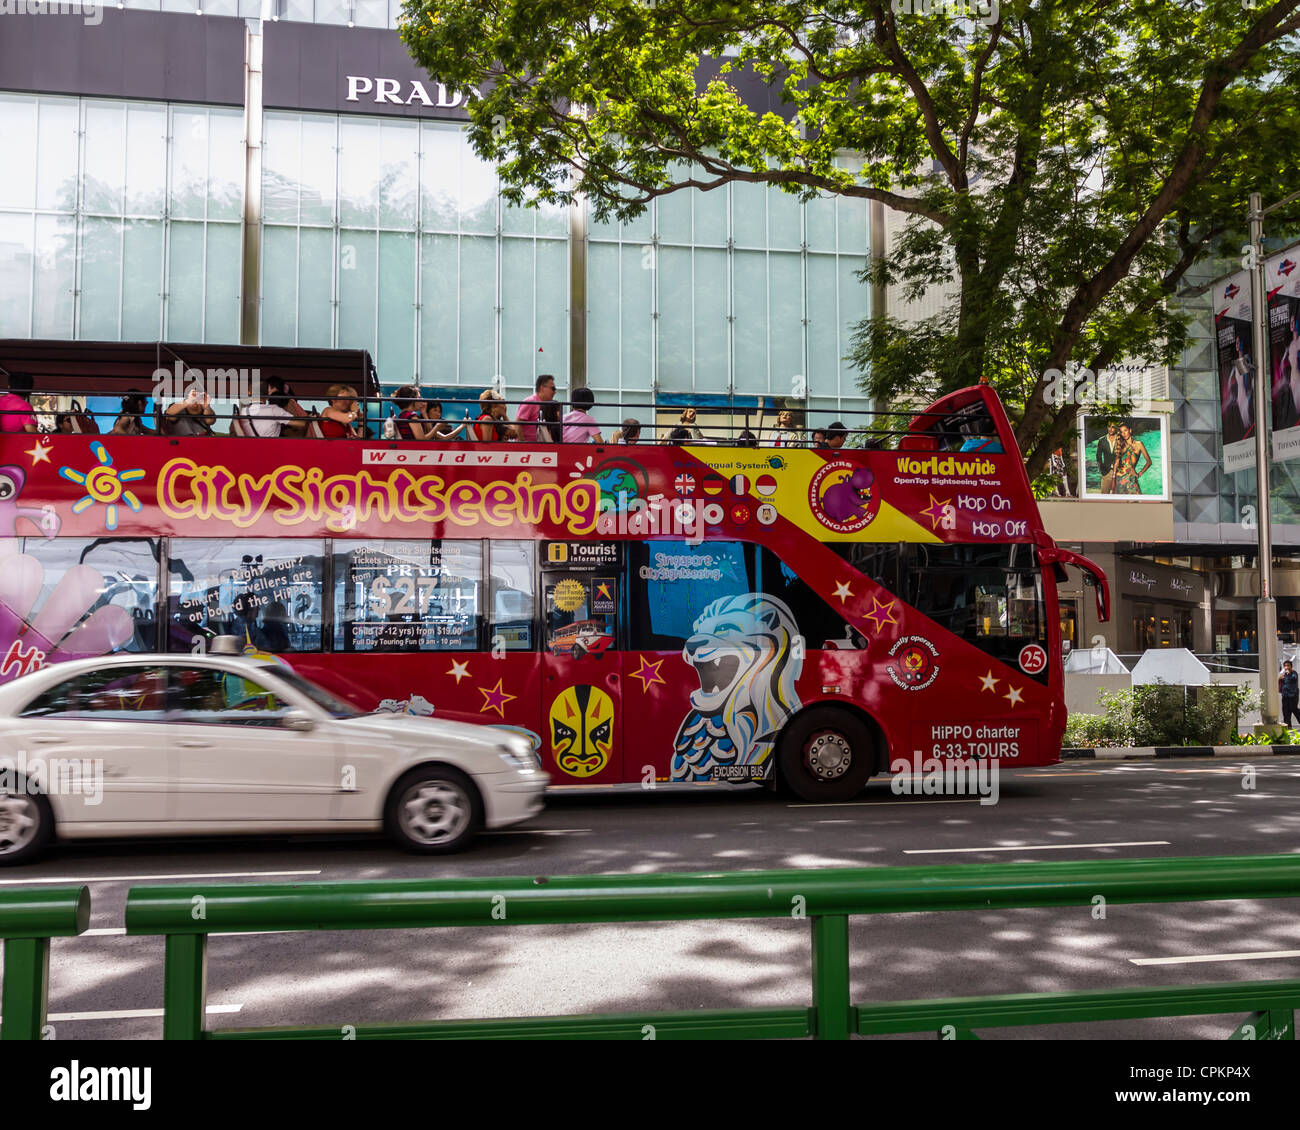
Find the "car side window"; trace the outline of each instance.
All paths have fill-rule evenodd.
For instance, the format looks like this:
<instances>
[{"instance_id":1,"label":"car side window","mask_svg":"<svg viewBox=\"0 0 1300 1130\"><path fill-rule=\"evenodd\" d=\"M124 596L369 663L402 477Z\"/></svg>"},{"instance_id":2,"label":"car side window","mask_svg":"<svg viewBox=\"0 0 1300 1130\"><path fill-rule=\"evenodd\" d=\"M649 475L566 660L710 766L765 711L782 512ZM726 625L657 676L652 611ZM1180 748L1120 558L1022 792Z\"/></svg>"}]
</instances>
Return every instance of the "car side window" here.
<instances>
[{"instance_id":1,"label":"car side window","mask_svg":"<svg viewBox=\"0 0 1300 1130\"><path fill-rule=\"evenodd\" d=\"M275 727L282 724L284 717L292 707L277 692L241 675L210 668L185 667L172 669L171 709L173 721L195 724L257 726Z\"/></svg>"},{"instance_id":2,"label":"car side window","mask_svg":"<svg viewBox=\"0 0 1300 1130\"><path fill-rule=\"evenodd\" d=\"M151 666L107 667L82 674L62 682L37 696L20 713L22 717L106 721L145 721L162 722L167 720L167 676L164 668Z\"/></svg>"}]
</instances>

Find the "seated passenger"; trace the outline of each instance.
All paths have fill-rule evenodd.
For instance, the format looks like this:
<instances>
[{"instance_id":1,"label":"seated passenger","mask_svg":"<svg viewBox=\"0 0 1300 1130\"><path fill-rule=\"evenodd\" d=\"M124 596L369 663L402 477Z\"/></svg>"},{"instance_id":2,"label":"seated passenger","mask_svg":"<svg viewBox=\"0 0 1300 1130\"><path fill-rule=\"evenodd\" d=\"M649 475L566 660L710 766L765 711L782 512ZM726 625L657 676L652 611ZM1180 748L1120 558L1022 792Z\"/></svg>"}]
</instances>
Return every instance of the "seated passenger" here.
<instances>
[{"instance_id":1,"label":"seated passenger","mask_svg":"<svg viewBox=\"0 0 1300 1130\"><path fill-rule=\"evenodd\" d=\"M672 428L667 437L663 442L667 445L681 444L691 442L692 437L690 431L685 427L678 427Z\"/></svg>"},{"instance_id":2,"label":"seated passenger","mask_svg":"<svg viewBox=\"0 0 1300 1130\"><path fill-rule=\"evenodd\" d=\"M357 421L360 415L356 390L343 384L333 384L327 391L329 406L322 411L319 425L323 438L359 438L361 434L357 426Z\"/></svg>"},{"instance_id":3,"label":"seated passenger","mask_svg":"<svg viewBox=\"0 0 1300 1130\"><path fill-rule=\"evenodd\" d=\"M754 448L758 446L758 441L757 436L747 428L740 432L735 441L736 445L743 447Z\"/></svg>"},{"instance_id":4,"label":"seated passenger","mask_svg":"<svg viewBox=\"0 0 1300 1130\"><path fill-rule=\"evenodd\" d=\"M596 404L593 392L587 387L580 387L573 390L571 394L572 409L563 416L563 443L599 443L603 441L598 425L588 410Z\"/></svg>"},{"instance_id":5,"label":"seated passenger","mask_svg":"<svg viewBox=\"0 0 1300 1130\"><path fill-rule=\"evenodd\" d=\"M639 442L641 430L641 423L636 418L628 418L623 421L621 428L615 433L614 442L624 444L635 444Z\"/></svg>"},{"instance_id":6,"label":"seated passenger","mask_svg":"<svg viewBox=\"0 0 1300 1130\"><path fill-rule=\"evenodd\" d=\"M778 414L776 430L773 436L773 445L779 447L798 447L803 446L802 438L794 429L794 414L789 410L783 410Z\"/></svg>"},{"instance_id":7,"label":"seated passenger","mask_svg":"<svg viewBox=\"0 0 1300 1130\"><path fill-rule=\"evenodd\" d=\"M265 394L261 401L247 406L244 411L246 425L253 435L266 438L276 438L283 434L300 435L305 433L308 414L298 403L291 389L283 377L271 376L266 380Z\"/></svg>"},{"instance_id":8,"label":"seated passenger","mask_svg":"<svg viewBox=\"0 0 1300 1130\"><path fill-rule=\"evenodd\" d=\"M825 434L827 446L831 449L837 450L843 447L847 439L848 431L846 425L839 421L834 421L827 429Z\"/></svg>"},{"instance_id":9,"label":"seated passenger","mask_svg":"<svg viewBox=\"0 0 1300 1130\"><path fill-rule=\"evenodd\" d=\"M488 388L480 396L480 415L472 431L477 439L484 442L513 440L519 437L519 429L508 421L508 410L504 398Z\"/></svg>"},{"instance_id":10,"label":"seated passenger","mask_svg":"<svg viewBox=\"0 0 1300 1130\"><path fill-rule=\"evenodd\" d=\"M129 389L121 400L121 413L116 420L111 434L123 435L151 436L156 434L153 430L145 426L142 417L147 408L148 400L144 393L136 389Z\"/></svg>"},{"instance_id":11,"label":"seated passenger","mask_svg":"<svg viewBox=\"0 0 1300 1130\"><path fill-rule=\"evenodd\" d=\"M960 452L1003 453L1004 449L998 439L993 421L985 416L979 420L972 428L973 433L960 446Z\"/></svg>"},{"instance_id":12,"label":"seated passenger","mask_svg":"<svg viewBox=\"0 0 1300 1130\"><path fill-rule=\"evenodd\" d=\"M210 397L204 392L201 396L198 387L191 386L183 400L179 400L166 408L160 422L164 434L181 437L212 436L216 416L210 402Z\"/></svg>"},{"instance_id":13,"label":"seated passenger","mask_svg":"<svg viewBox=\"0 0 1300 1130\"><path fill-rule=\"evenodd\" d=\"M31 409L30 398L34 383L30 374L17 372L9 374L9 389L0 399L0 432L9 433L34 433L38 430L36 419Z\"/></svg>"}]
</instances>

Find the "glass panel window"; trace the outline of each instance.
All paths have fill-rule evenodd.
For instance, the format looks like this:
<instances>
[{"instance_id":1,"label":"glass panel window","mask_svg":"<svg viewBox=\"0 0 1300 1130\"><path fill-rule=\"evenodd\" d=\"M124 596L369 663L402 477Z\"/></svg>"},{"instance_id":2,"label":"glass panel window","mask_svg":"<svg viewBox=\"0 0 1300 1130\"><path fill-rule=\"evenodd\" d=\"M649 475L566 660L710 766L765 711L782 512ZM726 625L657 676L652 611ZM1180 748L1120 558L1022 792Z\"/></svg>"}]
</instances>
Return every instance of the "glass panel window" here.
<instances>
[{"instance_id":1,"label":"glass panel window","mask_svg":"<svg viewBox=\"0 0 1300 1130\"><path fill-rule=\"evenodd\" d=\"M490 644L494 649L499 645L508 650L533 650L536 601L535 580L536 542L531 541L502 540L490 542L490 615L489 630Z\"/></svg>"},{"instance_id":2,"label":"glass panel window","mask_svg":"<svg viewBox=\"0 0 1300 1130\"><path fill-rule=\"evenodd\" d=\"M982 545L946 546L918 545L914 546L906 577L906 598L908 603L946 629L1008 665L1017 666L1021 649L1029 643L1045 644L1047 639L1041 577L1031 545ZM1033 677L1046 683L1048 669Z\"/></svg>"},{"instance_id":3,"label":"glass panel window","mask_svg":"<svg viewBox=\"0 0 1300 1130\"><path fill-rule=\"evenodd\" d=\"M156 606L159 570L158 543L143 539L24 538L20 556L0 559L0 569L7 575L24 574L41 582L35 598L26 609L12 609L20 616L19 642L59 659L94 656L117 650L150 651L157 648Z\"/></svg>"},{"instance_id":4,"label":"glass panel window","mask_svg":"<svg viewBox=\"0 0 1300 1130\"><path fill-rule=\"evenodd\" d=\"M255 679L213 668L195 667L177 667L172 669L171 705L174 712L173 721L194 724L260 726L279 726L293 704Z\"/></svg>"},{"instance_id":5,"label":"glass panel window","mask_svg":"<svg viewBox=\"0 0 1300 1130\"><path fill-rule=\"evenodd\" d=\"M116 721L163 722L167 720L167 673L163 666L111 666L78 675L40 694L20 712L23 717L93 721Z\"/></svg>"},{"instance_id":6,"label":"glass panel window","mask_svg":"<svg viewBox=\"0 0 1300 1130\"><path fill-rule=\"evenodd\" d=\"M477 649L482 612L482 545L479 541L393 540L370 542L336 541L334 559L334 650L391 652Z\"/></svg>"},{"instance_id":7,"label":"glass panel window","mask_svg":"<svg viewBox=\"0 0 1300 1130\"><path fill-rule=\"evenodd\" d=\"M169 566L170 578L168 601L170 651L187 651L219 634L233 634L243 642L245 653L259 652L276 654L321 650L324 561L323 543L311 540L235 539L178 539L171 542Z\"/></svg>"}]
</instances>

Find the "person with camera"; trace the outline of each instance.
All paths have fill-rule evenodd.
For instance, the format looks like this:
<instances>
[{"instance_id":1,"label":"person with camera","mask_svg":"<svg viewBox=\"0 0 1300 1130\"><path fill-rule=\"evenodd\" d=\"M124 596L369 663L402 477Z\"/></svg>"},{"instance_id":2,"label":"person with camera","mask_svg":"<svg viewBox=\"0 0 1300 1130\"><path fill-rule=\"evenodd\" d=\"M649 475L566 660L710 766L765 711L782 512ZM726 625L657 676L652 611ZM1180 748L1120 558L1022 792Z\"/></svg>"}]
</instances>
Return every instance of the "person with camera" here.
<instances>
[{"instance_id":1,"label":"person with camera","mask_svg":"<svg viewBox=\"0 0 1300 1130\"><path fill-rule=\"evenodd\" d=\"M177 401L166 408L161 419L161 431L166 435L190 437L197 436L212 436L215 413L211 406L210 398L206 392L200 393L199 387L192 385L183 399Z\"/></svg>"}]
</instances>

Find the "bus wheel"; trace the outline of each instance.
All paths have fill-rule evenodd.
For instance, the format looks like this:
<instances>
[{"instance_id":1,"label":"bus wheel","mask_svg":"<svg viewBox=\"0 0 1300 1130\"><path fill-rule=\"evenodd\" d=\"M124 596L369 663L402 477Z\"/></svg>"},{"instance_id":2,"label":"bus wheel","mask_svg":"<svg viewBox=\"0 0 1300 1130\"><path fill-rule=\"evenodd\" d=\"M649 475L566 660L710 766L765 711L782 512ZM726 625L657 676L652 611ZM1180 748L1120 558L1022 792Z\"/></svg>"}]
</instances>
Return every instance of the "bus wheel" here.
<instances>
[{"instance_id":1,"label":"bus wheel","mask_svg":"<svg viewBox=\"0 0 1300 1130\"><path fill-rule=\"evenodd\" d=\"M438 854L454 852L467 844L482 823L483 807L478 791L468 777L450 766L430 765L416 768L399 780L390 792L385 811L385 828L391 838L405 850L421 854Z\"/></svg>"},{"instance_id":2,"label":"bus wheel","mask_svg":"<svg viewBox=\"0 0 1300 1130\"><path fill-rule=\"evenodd\" d=\"M861 792L874 769L875 745L870 728L861 720L846 711L830 708L815 708L797 716L782 737L778 755L778 769L786 785L801 800L811 802L849 800Z\"/></svg>"},{"instance_id":3,"label":"bus wheel","mask_svg":"<svg viewBox=\"0 0 1300 1130\"><path fill-rule=\"evenodd\" d=\"M26 781L20 777L13 791L0 792L0 866L28 862L43 852L53 835L54 823L52 810L47 798L39 793L32 795L26 794Z\"/></svg>"}]
</instances>

